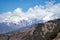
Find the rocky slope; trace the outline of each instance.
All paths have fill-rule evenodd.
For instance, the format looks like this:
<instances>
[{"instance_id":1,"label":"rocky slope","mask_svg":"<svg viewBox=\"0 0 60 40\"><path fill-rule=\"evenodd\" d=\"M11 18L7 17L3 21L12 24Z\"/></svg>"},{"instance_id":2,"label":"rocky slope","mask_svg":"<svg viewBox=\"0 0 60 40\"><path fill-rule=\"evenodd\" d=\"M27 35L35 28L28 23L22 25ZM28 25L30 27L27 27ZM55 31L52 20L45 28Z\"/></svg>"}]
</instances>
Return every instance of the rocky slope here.
<instances>
[{"instance_id":1,"label":"rocky slope","mask_svg":"<svg viewBox=\"0 0 60 40\"><path fill-rule=\"evenodd\" d=\"M28 28L27 29L20 31L19 29L18 31L7 34L0 34L0 40L60 40L60 19L54 19L56 20L51 20L47 22L43 23L39 23L32 26L34 27Z\"/></svg>"}]
</instances>

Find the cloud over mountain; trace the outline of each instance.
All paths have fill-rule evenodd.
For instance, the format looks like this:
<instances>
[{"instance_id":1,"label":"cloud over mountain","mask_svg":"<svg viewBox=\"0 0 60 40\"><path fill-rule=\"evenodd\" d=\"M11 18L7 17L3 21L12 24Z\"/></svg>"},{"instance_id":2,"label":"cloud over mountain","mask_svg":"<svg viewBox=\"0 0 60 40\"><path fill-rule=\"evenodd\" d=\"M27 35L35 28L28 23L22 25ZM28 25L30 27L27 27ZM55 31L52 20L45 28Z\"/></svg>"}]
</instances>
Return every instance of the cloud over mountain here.
<instances>
[{"instance_id":1,"label":"cloud over mountain","mask_svg":"<svg viewBox=\"0 0 60 40\"><path fill-rule=\"evenodd\" d=\"M25 12L22 11L22 8L17 8L11 12L12 11L2 13L1 15L0 13L0 27L1 25L0 30L1 28L0 33L4 33L17 30L21 28L22 28L26 27L24 28L28 27L27 28L31 26L33 24L37 23L46 22L46 21L60 18L60 3L56 3L56 5L53 1L51 2L46 2L45 5L36 5L35 7L31 8L30 8ZM2 32L2 30L3 30L3 31Z\"/></svg>"},{"instance_id":2,"label":"cloud over mountain","mask_svg":"<svg viewBox=\"0 0 60 40\"><path fill-rule=\"evenodd\" d=\"M25 19L23 20L27 20L34 19L34 18L38 20L42 20L46 21L55 19L60 17L60 3L55 4L54 2L46 2L45 5L36 5L35 7L31 8L30 8L25 12L22 11L22 8L17 8L12 12L8 12L1 14L0 15L0 22L6 22L6 20L9 22L14 22L15 23L20 22L18 21Z\"/></svg>"}]
</instances>

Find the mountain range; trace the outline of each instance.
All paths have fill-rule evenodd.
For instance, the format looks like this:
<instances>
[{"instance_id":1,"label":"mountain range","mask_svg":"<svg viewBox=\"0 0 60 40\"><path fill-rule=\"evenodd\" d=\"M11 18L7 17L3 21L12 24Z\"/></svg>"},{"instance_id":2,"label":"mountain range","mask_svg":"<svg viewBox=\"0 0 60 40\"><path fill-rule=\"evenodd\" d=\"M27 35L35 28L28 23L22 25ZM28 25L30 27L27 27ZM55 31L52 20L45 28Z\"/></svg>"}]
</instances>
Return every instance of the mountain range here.
<instances>
[{"instance_id":1,"label":"mountain range","mask_svg":"<svg viewBox=\"0 0 60 40\"><path fill-rule=\"evenodd\" d=\"M50 21L44 22L44 23L42 22L42 23L36 23L36 24L31 25L29 28L26 27L26 28L24 28L24 30L21 30L19 29L19 30L17 30L15 32L14 31L13 32L11 31L10 33L0 34L0 40L60 40L60 36L59 33L60 33L60 19L49 20ZM6 25L6 23L1 23L0 25L1 25L2 27L5 27L6 26L6 27L10 27ZM14 24L15 26L18 26L16 24ZM14 26L10 26L14 28ZM10 28L7 28L7 30ZM3 32L0 30L0 32ZM15 30L15 29L12 29ZM3 25L3 24L5 24ZM12 24L13 25L13 24ZM5 26L4 26L5 25ZM18 27L19 28L19 27ZM5 28L4 29L5 29ZM16 28L17 29L17 28Z\"/></svg>"}]
</instances>

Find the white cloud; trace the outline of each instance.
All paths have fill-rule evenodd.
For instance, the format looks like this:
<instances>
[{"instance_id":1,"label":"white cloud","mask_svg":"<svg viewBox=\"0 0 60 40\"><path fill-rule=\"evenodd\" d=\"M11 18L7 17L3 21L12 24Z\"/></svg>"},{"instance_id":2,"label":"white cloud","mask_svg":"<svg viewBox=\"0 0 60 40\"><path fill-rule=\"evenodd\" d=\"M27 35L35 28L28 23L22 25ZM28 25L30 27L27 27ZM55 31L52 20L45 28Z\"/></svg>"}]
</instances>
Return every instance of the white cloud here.
<instances>
[{"instance_id":1,"label":"white cloud","mask_svg":"<svg viewBox=\"0 0 60 40\"><path fill-rule=\"evenodd\" d=\"M22 9L20 8L18 8L14 10L14 13L22 13Z\"/></svg>"},{"instance_id":2,"label":"white cloud","mask_svg":"<svg viewBox=\"0 0 60 40\"><path fill-rule=\"evenodd\" d=\"M5 22L7 20L13 22L11 21L16 22L17 22L22 19L22 20L25 19L29 19L27 20L35 18L38 20L40 19L41 20L47 21L53 19L55 19L60 17L60 3L54 4L54 2L46 2L46 5L41 6L43 5L37 5L33 8L29 8L28 11L24 12L23 12L21 8L18 8L13 11L14 12L9 12L1 14L0 15L0 22ZM13 18L13 16L16 16L16 18ZM20 16L22 17L19 17ZM9 17L10 17L10 18L9 19ZM54 17L55 18L53 18L53 17ZM13 19L14 19L14 20L13 21ZM15 21L15 19L16 19L16 20Z\"/></svg>"}]
</instances>

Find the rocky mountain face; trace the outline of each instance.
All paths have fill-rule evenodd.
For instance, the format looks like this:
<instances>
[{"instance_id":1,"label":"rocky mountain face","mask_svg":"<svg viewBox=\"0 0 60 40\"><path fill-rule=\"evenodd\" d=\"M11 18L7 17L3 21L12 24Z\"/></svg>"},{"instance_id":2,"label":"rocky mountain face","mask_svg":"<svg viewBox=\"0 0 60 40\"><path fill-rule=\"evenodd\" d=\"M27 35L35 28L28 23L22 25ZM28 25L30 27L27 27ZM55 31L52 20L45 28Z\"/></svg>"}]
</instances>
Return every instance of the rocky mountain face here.
<instances>
[{"instance_id":1,"label":"rocky mountain face","mask_svg":"<svg viewBox=\"0 0 60 40\"><path fill-rule=\"evenodd\" d=\"M12 32L8 34L0 34L0 40L60 40L60 19L54 19L56 20L51 20L47 22L43 23L39 23L34 25L30 28L26 28L25 30L20 30L22 31L19 30L15 32Z\"/></svg>"}]
</instances>

